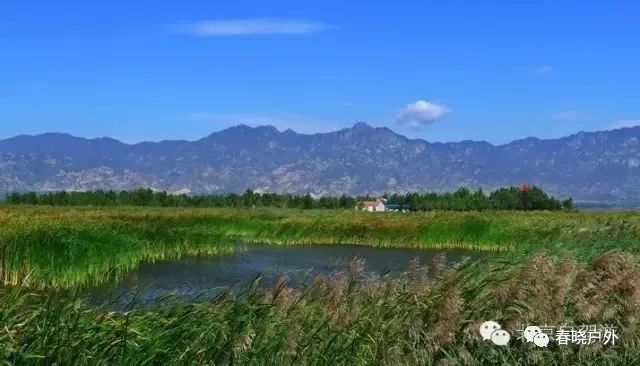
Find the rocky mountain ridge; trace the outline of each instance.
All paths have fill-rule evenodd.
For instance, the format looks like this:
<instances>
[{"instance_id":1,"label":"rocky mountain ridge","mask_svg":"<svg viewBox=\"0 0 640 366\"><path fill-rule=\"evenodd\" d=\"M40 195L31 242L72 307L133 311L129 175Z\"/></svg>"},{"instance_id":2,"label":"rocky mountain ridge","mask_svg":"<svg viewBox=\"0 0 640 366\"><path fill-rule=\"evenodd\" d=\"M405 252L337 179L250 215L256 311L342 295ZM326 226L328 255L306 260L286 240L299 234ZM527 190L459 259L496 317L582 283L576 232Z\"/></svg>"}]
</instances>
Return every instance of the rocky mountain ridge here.
<instances>
[{"instance_id":1,"label":"rocky mountain ridge","mask_svg":"<svg viewBox=\"0 0 640 366\"><path fill-rule=\"evenodd\" d=\"M430 191L450 191L462 186L489 189L525 183L538 185L560 198L571 196L577 201L610 203L616 205L640 204L640 127L596 132L583 132L563 138L547 140L528 138L497 146L485 142L467 141L452 143L432 143L419 139L409 139L386 128L374 128L362 122L352 127L333 132L307 135L288 130L281 132L271 126L251 127L240 125L223 130L196 141L178 141L144 142L131 145L109 138L87 139L59 133L50 133L34 136L22 135L0 141L0 192L33 190L40 191L108 189L123 190L144 187L193 194L243 191L248 188L263 191L317 194L381 194L385 192Z\"/></svg>"}]
</instances>

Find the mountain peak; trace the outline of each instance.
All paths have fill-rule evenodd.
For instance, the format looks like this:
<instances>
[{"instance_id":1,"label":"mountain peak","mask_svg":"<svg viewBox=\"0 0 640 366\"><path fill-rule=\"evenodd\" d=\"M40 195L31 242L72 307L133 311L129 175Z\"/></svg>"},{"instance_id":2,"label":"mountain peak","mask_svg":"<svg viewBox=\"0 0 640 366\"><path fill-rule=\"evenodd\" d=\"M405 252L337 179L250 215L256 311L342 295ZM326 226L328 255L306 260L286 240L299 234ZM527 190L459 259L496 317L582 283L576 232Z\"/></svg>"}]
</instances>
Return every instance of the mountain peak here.
<instances>
[{"instance_id":1,"label":"mountain peak","mask_svg":"<svg viewBox=\"0 0 640 366\"><path fill-rule=\"evenodd\" d=\"M240 124L233 126L229 127L220 131L211 133L206 139L210 139L219 136L223 136L227 137L229 136L246 137L256 135L276 135L280 133L275 127L269 125L259 126L254 127L244 124Z\"/></svg>"},{"instance_id":2,"label":"mountain peak","mask_svg":"<svg viewBox=\"0 0 640 366\"><path fill-rule=\"evenodd\" d=\"M253 129L253 128L245 124L239 124L224 129L218 132L221 132L234 132L241 131L239 132L246 131ZM212 134L216 134L217 132L213 132Z\"/></svg>"},{"instance_id":3,"label":"mountain peak","mask_svg":"<svg viewBox=\"0 0 640 366\"><path fill-rule=\"evenodd\" d=\"M361 121L356 123L352 126L352 129L357 130L369 130L374 128L365 122Z\"/></svg>"}]
</instances>

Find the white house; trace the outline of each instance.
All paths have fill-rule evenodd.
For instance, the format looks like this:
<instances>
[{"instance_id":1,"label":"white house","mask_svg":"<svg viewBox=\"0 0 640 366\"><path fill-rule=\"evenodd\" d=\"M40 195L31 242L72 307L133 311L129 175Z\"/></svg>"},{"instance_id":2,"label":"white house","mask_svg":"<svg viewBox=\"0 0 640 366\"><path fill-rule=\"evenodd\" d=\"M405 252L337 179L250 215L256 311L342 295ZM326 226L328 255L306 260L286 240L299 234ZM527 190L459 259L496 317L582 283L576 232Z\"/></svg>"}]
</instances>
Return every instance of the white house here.
<instances>
[{"instance_id":1,"label":"white house","mask_svg":"<svg viewBox=\"0 0 640 366\"><path fill-rule=\"evenodd\" d=\"M379 198L374 201L363 201L359 203L358 208L361 210L369 212L385 212L386 210L386 199L383 198Z\"/></svg>"}]
</instances>

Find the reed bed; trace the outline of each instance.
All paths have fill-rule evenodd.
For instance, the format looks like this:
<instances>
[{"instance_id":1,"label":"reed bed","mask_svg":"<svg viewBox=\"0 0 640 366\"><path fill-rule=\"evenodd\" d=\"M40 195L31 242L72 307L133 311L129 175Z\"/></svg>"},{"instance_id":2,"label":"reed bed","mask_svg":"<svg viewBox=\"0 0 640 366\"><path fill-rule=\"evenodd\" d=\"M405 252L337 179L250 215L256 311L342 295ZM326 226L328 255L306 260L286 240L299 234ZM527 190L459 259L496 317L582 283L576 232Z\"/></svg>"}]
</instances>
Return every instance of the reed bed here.
<instances>
[{"instance_id":1,"label":"reed bed","mask_svg":"<svg viewBox=\"0 0 640 366\"><path fill-rule=\"evenodd\" d=\"M609 365L633 364L639 356L640 283L632 280L640 274L634 255L624 252L607 252L588 264L582 264L569 256L560 260L542 252L526 262L508 267L489 263L463 263L457 268L445 268L443 259L437 258L428 267L412 261L403 275L369 280L362 276L365 266L362 261L354 260L346 271L315 279L307 288L291 288L284 278L269 288L259 287L259 277L239 298L223 294L213 300L189 303L161 302L152 310L131 309L121 312L90 308L71 291L36 291L17 287L0 290L0 319L4 323L0 333L0 357L8 364L141 365L175 364L266 365L308 364L449 365L505 364L558 365L586 364ZM508 347L498 347L480 339L477 328L486 319L496 320L514 335L525 324L562 325L568 319L593 323L602 322L615 323L621 336L617 345L585 347L551 345L548 349L540 349L514 338Z\"/></svg>"},{"instance_id":2,"label":"reed bed","mask_svg":"<svg viewBox=\"0 0 640 366\"><path fill-rule=\"evenodd\" d=\"M640 284L639 252L640 214L630 213L501 212L381 214L344 211L316 211L257 209L212 209L11 207L0 206L0 267L5 285L0 287L0 360L5 364L79 365L238 364L376 364L380 365L579 364L609 365L635 364L640 356ZM111 306L92 308L80 294L83 286L112 281L133 268L142 260L160 260L188 255L230 253L239 241L287 245L323 243L332 244L346 243L386 247L451 248L473 249L494 252L481 262L465 262L455 268L445 268L443 257L426 266L412 261L403 275L366 280L362 275L366 264L355 260L346 272L318 278L304 288L290 287L285 279L265 290L258 279L240 297L226 293L212 300L176 303L175 299L166 299L150 309L131 306L124 311L113 311ZM553 325L569 321L581 324L615 324L622 340L615 346L537 348L515 340L505 349L480 340L476 327L488 318L499 322L513 334L518 327L531 323Z\"/></svg>"},{"instance_id":3,"label":"reed bed","mask_svg":"<svg viewBox=\"0 0 640 366\"><path fill-rule=\"evenodd\" d=\"M279 245L312 244L354 244L385 247L404 247L438 249L467 249L492 252L529 253L543 247L555 252L576 251L585 259L613 246L637 252L634 241L640 234L640 215L630 213L490 212L458 213L447 212L429 213L366 213L349 211L253 209L102 208L79 207L75 208L12 206L0 206L0 256L5 282L15 285L22 283L31 286L71 287L97 283L132 270L141 260L160 260L185 255L229 253L238 241L267 243Z\"/></svg>"}]
</instances>

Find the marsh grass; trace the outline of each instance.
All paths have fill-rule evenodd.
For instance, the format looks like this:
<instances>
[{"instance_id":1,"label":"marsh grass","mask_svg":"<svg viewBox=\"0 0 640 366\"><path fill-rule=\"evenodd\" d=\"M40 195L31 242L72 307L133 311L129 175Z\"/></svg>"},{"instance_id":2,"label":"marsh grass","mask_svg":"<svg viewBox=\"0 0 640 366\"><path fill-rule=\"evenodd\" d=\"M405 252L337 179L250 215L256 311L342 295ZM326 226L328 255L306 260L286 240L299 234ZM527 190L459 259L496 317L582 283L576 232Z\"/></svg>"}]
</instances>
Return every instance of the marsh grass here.
<instances>
[{"instance_id":1,"label":"marsh grass","mask_svg":"<svg viewBox=\"0 0 640 366\"><path fill-rule=\"evenodd\" d=\"M0 245L5 286L0 287L0 359L9 364L77 365L240 364L378 364L382 365L577 364L607 365L634 364L640 355L640 270L637 263L640 217L633 213L591 213L511 212L376 214L342 211L200 209L82 208L12 207L3 205L0 209ZM211 300L185 303L168 297L149 310L132 306L118 312L109 307L90 307L80 293L83 286L112 281L144 260L160 260L188 255L212 255L231 252L238 242L267 242L276 245L348 243L386 247L457 248L491 251L495 254L479 262L466 262L455 268L447 268L440 256L427 266L413 260L401 276L384 276L372 281L363 276L366 264L357 259L344 272L314 278L307 287L293 287L283 278L269 288L263 288L258 277L241 297L226 292ZM476 330L483 320L495 319L514 335L516 328L533 322L555 325L566 322L615 324L622 340L614 347L553 347L541 350L514 340L508 348L498 348L480 340Z\"/></svg>"},{"instance_id":2,"label":"marsh grass","mask_svg":"<svg viewBox=\"0 0 640 366\"><path fill-rule=\"evenodd\" d=\"M230 253L238 242L257 242L278 245L317 244L354 244L384 247L402 247L440 249L465 249L506 253L511 258L521 255L526 256L543 248L555 254L570 251L584 261L615 247L637 253L636 239L640 234L640 215L630 213L489 212L461 213L447 212L370 214L350 211L251 209L102 208L79 207L75 208L13 206L0 206L0 248L4 254L3 268L5 282L15 285L23 283L32 286L72 287L99 283L114 276L118 277L137 266L141 260L153 261L189 255Z\"/></svg>"},{"instance_id":3,"label":"marsh grass","mask_svg":"<svg viewBox=\"0 0 640 366\"><path fill-rule=\"evenodd\" d=\"M637 319L640 314L638 296L640 285L630 280L640 269L629 253L611 252L598 257L592 264L580 264L571 258L558 259L541 252L529 261L503 270L490 263L465 262L456 268L443 267L441 258L426 266L414 261L408 264L406 273L396 276L385 276L372 280L363 276L366 266L362 260L354 260L347 270L327 276L318 276L305 287L291 287L284 278L267 288L261 287L259 277L239 297L224 293L212 300L178 304L170 299L161 300L153 310L131 308L120 313L106 308L89 308L74 291L36 291L19 287L1 289L0 318L4 325L0 335L0 356L10 364L139 365L174 364L379 364L383 365L502 364L631 364L640 354L640 349L627 346L638 344ZM495 347L480 339L477 328L485 319L496 319L514 335L519 326L533 322L561 325L571 319L595 322L616 321L622 341L614 346L584 348L555 346L542 350L514 339L508 348ZM597 287L595 296L585 296L592 288L592 281L606 285ZM616 309L614 313L605 316L603 309Z\"/></svg>"}]
</instances>

